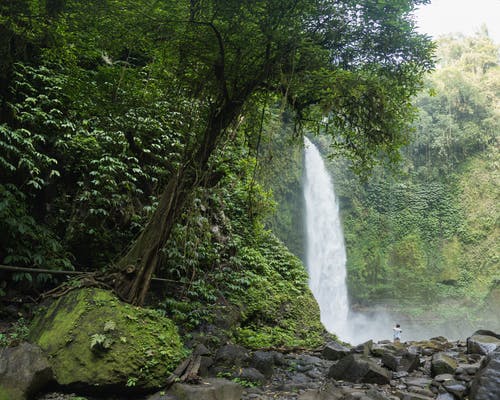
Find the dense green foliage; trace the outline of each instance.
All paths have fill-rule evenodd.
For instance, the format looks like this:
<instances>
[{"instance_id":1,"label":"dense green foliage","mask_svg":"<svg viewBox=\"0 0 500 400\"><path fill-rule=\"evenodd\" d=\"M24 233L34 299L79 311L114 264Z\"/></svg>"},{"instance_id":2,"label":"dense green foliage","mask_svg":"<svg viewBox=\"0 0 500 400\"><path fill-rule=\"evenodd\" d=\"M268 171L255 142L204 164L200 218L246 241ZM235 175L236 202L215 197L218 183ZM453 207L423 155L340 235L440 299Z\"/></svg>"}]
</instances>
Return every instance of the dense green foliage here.
<instances>
[{"instance_id":1,"label":"dense green foliage","mask_svg":"<svg viewBox=\"0 0 500 400\"><path fill-rule=\"evenodd\" d=\"M293 254L303 259L304 255L305 231L303 216L304 203L302 189L303 161L303 141L301 136L293 134L289 116L286 113L279 118L271 113L269 120L265 126L266 135L261 138L260 151L257 155L256 178L263 186L271 191L275 204L274 212L269 215L265 222L266 227L270 229L283 241Z\"/></svg>"},{"instance_id":2,"label":"dense green foliage","mask_svg":"<svg viewBox=\"0 0 500 400\"><path fill-rule=\"evenodd\" d=\"M219 314L232 313L232 325L229 330L233 339L252 347L264 347L286 345L318 345L323 331L319 318L319 310L307 286L307 276L302 263L263 225L275 208L271 195L256 181L254 171L257 161L248 151L241 151L245 136L235 137L215 159L224 161L225 175L218 187L208 188L195 192L188 210L182 217L166 247L164 265L159 276L171 280L161 290L159 305L179 325L189 330L203 323L215 324Z\"/></svg>"},{"instance_id":3,"label":"dense green foliage","mask_svg":"<svg viewBox=\"0 0 500 400\"><path fill-rule=\"evenodd\" d=\"M499 260L498 247L498 140L500 129L500 79L499 50L483 32L471 37L451 37L440 40L438 50L438 68L427 81L428 92L419 95L416 101L421 112L411 144L402 150L402 171L395 175L389 169L378 168L368 182L360 183L339 161L336 167L337 190L341 200L346 243L348 248L348 278L351 297L355 302L394 301L407 306L457 300L460 305L455 309L456 313L467 312L473 305L480 307L491 289L498 283Z\"/></svg>"},{"instance_id":4,"label":"dense green foliage","mask_svg":"<svg viewBox=\"0 0 500 400\"><path fill-rule=\"evenodd\" d=\"M105 272L100 277L123 298L140 305L146 296L186 331L216 323L218 310L237 309L229 335L248 346L316 345L322 333L318 310L307 287L307 278L301 263L264 226L266 222L280 234L287 223L297 225L297 232L286 238L299 254L300 228L299 216L280 206L277 219L270 216L275 207L270 186L279 198L290 197L299 202L290 185L296 185L300 174L291 173L278 185L278 171L287 165L281 154L272 161L274 152L283 153L292 140L300 141L301 128L324 129L332 137L333 149L349 157L358 171L372 167L380 158L397 159L399 147L408 139L408 121L415 115L411 100L422 84L422 76L432 68L432 42L415 32L411 11L426 0L374 2L311 0L284 1L194 0L157 1L137 0L82 1L70 0L24 0L3 2L0 11L0 263L41 268ZM13 279L44 290L50 275L12 274ZM106 349L106 340L97 335L91 346ZM152 276L163 280L148 293ZM12 281L1 275L1 288Z\"/></svg>"},{"instance_id":5,"label":"dense green foliage","mask_svg":"<svg viewBox=\"0 0 500 400\"><path fill-rule=\"evenodd\" d=\"M27 0L3 3L0 9L0 139L2 175L0 185L1 263L59 269L101 269L120 257L129 242L138 235L154 211L166 184L174 177L187 186L170 218L176 223L182 214L197 213L196 208L183 209L208 186L221 186L220 180L230 169L223 157L236 158L259 145L257 137L272 131L262 126L270 123L261 111L281 101L280 110L288 109L296 122L318 121L326 112L338 146L354 157L359 167L370 165L381 150L393 155L406 136L402 128L411 112L410 98L419 87L421 77L431 66L429 57L432 47L426 39L414 32L410 13L417 1L360 5L351 1L300 0L291 5L269 0L243 3L237 1L175 2L120 1L94 2ZM232 140L236 131L242 131L247 140L216 158L217 148ZM243 196L253 200L255 187L252 178ZM183 242L183 228L178 228L172 242ZM242 213L257 214L252 200ZM16 274L16 279L31 279L30 275ZM240 168L252 170L251 162ZM167 231L160 244L171 234ZM183 277L186 271L174 272Z\"/></svg>"}]
</instances>

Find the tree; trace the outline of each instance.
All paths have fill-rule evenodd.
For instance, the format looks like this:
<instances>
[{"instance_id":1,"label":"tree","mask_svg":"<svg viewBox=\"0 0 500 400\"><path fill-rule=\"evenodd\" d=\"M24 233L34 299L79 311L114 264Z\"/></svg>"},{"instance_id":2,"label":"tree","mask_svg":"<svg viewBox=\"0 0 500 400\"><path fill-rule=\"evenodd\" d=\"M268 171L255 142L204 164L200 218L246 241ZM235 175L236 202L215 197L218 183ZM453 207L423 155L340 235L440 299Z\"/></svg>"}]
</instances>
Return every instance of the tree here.
<instances>
[{"instance_id":1,"label":"tree","mask_svg":"<svg viewBox=\"0 0 500 400\"><path fill-rule=\"evenodd\" d=\"M176 19L151 18L150 24L169 40L158 47L167 55L169 68L175 68L175 82L200 108L201 126L188 144L185 158L168 182L154 214L141 234L118 264L120 273L115 282L116 290L128 301L138 304L143 302L159 260L159 254L181 212L190 192L206 180L210 156L223 138L259 95L280 95L296 113L298 121L316 120L327 114L337 148L343 149L362 166L370 165L382 150L394 157L395 150L405 139L407 119L413 113L410 101L418 88L423 74L432 68L431 58L432 46L427 38L415 33L410 13L419 1L383 2L371 1L361 5L353 1L298 0L288 3L272 0L245 2L231 0L215 1L180 3Z\"/></svg>"},{"instance_id":2,"label":"tree","mask_svg":"<svg viewBox=\"0 0 500 400\"><path fill-rule=\"evenodd\" d=\"M499 48L484 31L469 37L457 36L444 37L437 42L439 46L437 51L439 68L426 80L427 94L423 91L417 98L416 103L421 110L416 134L410 148L414 156L414 166L429 165L433 159L432 169L449 173L468 157L482 151L496 140L500 120L497 102L499 83Z\"/></svg>"},{"instance_id":3,"label":"tree","mask_svg":"<svg viewBox=\"0 0 500 400\"><path fill-rule=\"evenodd\" d=\"M398 158L397 148L407 139L407 124L413 113L411 99L420 86L423 75L432 68L431 55L433 47L429 39L414 32L411 10L428 0L366 1L295 0L288 2L277 0L175 0L167 1L127 0L93 1L59 0L47 1L45 9L36 0L10 1L0 6L0 29L9 39L1 44L0 79L1 111L6 133L17 131L21 142L38 132L39 123L26 124L26 99L39 102L35 118L46 114L58 128L44 127L45 131L33 149L71 167L70 173L63 173L61 185L68 181L81 185L65 197L71 200L83 197L79 193L96 193L88 209L94 222L106 211L102 194L115 192L114 179L125 183L107 206L116 215L107 222L115 222L132 196L144 197L152 192L150 179L143 172L134 178L133 172L145 165L152 170L157 163L163 174L155 182L164 186L157 208L142 232L109 276L118 293L130 302L142 304L160 260L159 255L193 190L216 182L220 174L213 170L212 155L250 114L272 103L294 114L297 127L320 126L334 138L332 151L341 151L351 157L358 171L371 166L383 157ZM6 162L14 166L20 153L16 144ZM76 179L88 164L93 168L86 179ZM49 86L54 89L50 108L44 93ZM0 136L0 145L10 145L10 136ZM41 190L55 185L45 178ZM29 74L17 79L26 64ZM36 86L30 76L42 76ZM111 181L105 193L99 185ZM145 123L153 113L155 124ZM31 171L42 170L34 162ZM11 181L20 178L15 170Z\"/></svg>"}]
</instances>

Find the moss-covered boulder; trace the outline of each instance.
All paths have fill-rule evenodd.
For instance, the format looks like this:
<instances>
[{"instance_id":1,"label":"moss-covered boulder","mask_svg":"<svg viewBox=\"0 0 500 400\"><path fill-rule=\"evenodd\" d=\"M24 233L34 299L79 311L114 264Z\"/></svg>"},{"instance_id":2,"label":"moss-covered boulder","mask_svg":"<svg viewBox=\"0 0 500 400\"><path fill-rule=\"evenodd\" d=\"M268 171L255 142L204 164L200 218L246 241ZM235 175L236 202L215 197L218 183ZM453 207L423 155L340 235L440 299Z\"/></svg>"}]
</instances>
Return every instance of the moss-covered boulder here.
<instances>
[{"instance_id":1,"label":"moss-covered boulder","mask_svg":"<svg viewBox=\"0 0 500 400\"><path fill-rule=\"evenodd\" d=\"M31 328L30 339L38 344L47 354L58 384L87 388L92 387L97 391L112 390L122 387L147 390L163 386L167 377L185 354L176 326L172 322L155 311L139 308L123 303L108 291L97 289L83 289L73 291L56 301L35 319Z\"/></svg>"},{"instance_id":2,"label":"moss-covered boulder","mask_svg":"<svg viewBox=\"0 0 500 400\"><path fill-rule=\"evenodd\" d=\"M241 282L248 284L245 290L236 292L230 295L230 301L237 305L241 311L240 325L234 329L235 340L246 347L255 348L282 346L298 346L315 347L323 343L326 332L320 320L320 311L317 303L308 287L308 276L302 263L273 235L269 233L263 233L259 241L253 244L253 247L241 247L239 256L244 268L235 279Z\"/></svg>"}]
</instances>

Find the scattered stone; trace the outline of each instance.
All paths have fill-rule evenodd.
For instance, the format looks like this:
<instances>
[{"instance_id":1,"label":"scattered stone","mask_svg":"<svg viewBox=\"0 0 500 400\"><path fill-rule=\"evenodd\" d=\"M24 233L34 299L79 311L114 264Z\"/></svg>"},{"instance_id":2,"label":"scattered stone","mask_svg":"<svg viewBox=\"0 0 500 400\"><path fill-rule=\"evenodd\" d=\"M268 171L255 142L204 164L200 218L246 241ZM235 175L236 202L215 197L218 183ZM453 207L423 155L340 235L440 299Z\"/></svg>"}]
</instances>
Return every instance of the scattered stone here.
<instances>
[{"instance_id":1,"label":"scattered stone","mask_svg":"<svg viewBox=\"0 0 500 400\"><path fill-rule=\"evenodd\" d=\"M321 358L314 356L306 354L302 354L295 357L296 361L300 364L311 364L315 366L319 366L323 365L323 361Z\"/></svg>"},{"instance_id":2,"label":"scattered stone","mask_svg":"<svg viewBox=\"0 0 500 400\"><path fill-rule=\"evenodd\" d=\"M451 380L455 379L454 378L452 374L439 374L441 375L437 375L434 377L434 381L441 382L439 383Z\"/></svg>"},{"instance_id":3,"label":"scattered stone","mask_svg":"<svg viewBox=\"0 0 500 400\"><path fill-rule=\"evenodd\" d=\"M404 371L409 373L417 369L420 365L420 358L417 354L412 352L405 351L398 354L387 352L382 356L382 364L389 368L390 370L398 372Z\"/></svg>"},{"instance_id":4,"label":"scattered stone","mask_svg":"<svg viewBox=\"0 0 500 400\"><path fill-rule=\"evenodd\" d=\"M437 397L436 396L436 400L456 400L454 395L450 394L452 393L444 392L446 393L439 393Z\"/></svg>"},{"instance_id":5,"label":"scattered stone","mask_svg":"<svg viewBox=\"0 0 500 400\"><path fill-rule=\"evenodd\" d=\"M373 400L387 400L387 395L380 392L374 388L370 388L366 393L366 396Z\"/></svg>"},{"instance_id":6,"label":"scattered stone","mask_svg":"<svg viewBox=\"0 0 500 400\"><path fill-rule=\"evenodd\" d=\"M373 345L373 341L371 340L368 341L363 343L353 348L352 351L354 353L362 354L366 356L370 355Z\"/></svg>"},{"instance_id":7,"label":"scattered stone","mask_svg":"<svg viewBox=\"0 0 500 400\"><path fill-rule=\"evenodd\" d=\"M423 395L417 393L405 392L398 392L397 394L399 399L402 400L434 400L434 397L431 397Z\"/></svg>"},{"instance_id":8,"label":"scattered stone","mask_svg":"<svg viewBox=\"0 0 500 400\"><path fill-rule=\"evenodd\" d=\"M493 336L481 335L475 335L472 336L467 339L467 352L469 353L486 355L494 351L500 347L500 339Z\"/></svg>"},{"instance_id":9,"label":"scattered stone","mask_svg":"<svg viewBox=\"0 0 500 400\"><path fill-rule=\"evenodd\" d=\"M474 332L472 336L477 335L482 335L496 337L494 338L500 339L500 334L494 332L489 330L478 330Z\"/></svg>"},{"instance_id":10,"label":"scattered stone","mask_svg":"<svg viewBox=\"0 0 500 400\"><path fill-rule=\"evenodd\" d=\"M458 365L457 361L452 357L442 352L433 355L431 365L431 370L432 376L449 373L454 375L456 368L457 370Z\"/></svg>"},{"instance_id":11,"label":"scattered stone","mask_svg":"<svg viewBox=\"0 0 500 400\"><path fill-rule=\"evenodd\" d=\"M198 372L200 376L205 377L209 375L209 371L210 367L212 367L214 363L214 359L212 357L206 356L201 356L200 359L200 365L199 370Z\"/></svg>"},{"instance_id":12,"label":"scattered stone","mask_svg":"<svg viewBox=\"0 0 500 400\"><path fill-rule=\"evenodd\" d=\"M53 378L53 372L46 358L39 347L29 343L23 342L19 346L0 349L0 398L12 400L24 400L31 397L47 385Z\"/></svg>"},{"instance_id":13,"label":"scattered stone","mask_svg":"<svg viewBox=\"0 0 500 400\"><path fill-rule=\"evenodd\" d=\"M298 366L297 364L296 370L299 372L306 372L312 370L314 367L314 365L308 364L304 364L306 365L299 364Z\"/></svg>"},{"instance_id":14,"label":"scattered stone","mask_svg":"<svg viewBox=\"0 0 500 400\"><path fill-rule=\"evenodd\" d=\"M429 387L432 382L432 379L425 377L412 377L410 378L404 379L405 384L411 386L415 386L423 388L425 388Z\"/></svg>"},{"instance_id":15,"label":"scattered stone","mask_svg":"<svg viewBox=\"0 0 500 400\"><path fill-rule=\"evenodd\" d=\"M321 389L310 389L305 391L297 397L297 400L344 400L345 393L343 388L337 387L330 383Z\"/></svg>"},{"instance_id":16,"label":"scattered stone","mask_svg":"<svg viewBox=\"0 0 500 400\"><path fill-rule=\"evenodd\" d=\"M473 380L473 376L460 374L460 375L455 374L455 379L460 381L465 382L467 383L472 381Z\"/></svg>"},{"instance_id":17,"label":"scattered stone","mask_svg":"<svg viewBox=\"0 0 500 400\"><path fill-rule=\"evenodd\" d=\"M454 380L450 380L452 381L447 381L442 384L442 385L448 392L453 394L462 399L464 398L468 391L468 390L467 386L463 384L463 382L456 381Z\"/></svg>"},{"instance_id":18,"label":"scattered stone","mask_svg":"<svg viewBox=\"0 0 500 400\"><path fill-rule=\"evenodd\" d=\"M339 379L354 382L359 382L383 384L389 384L391 377L391 373L386 369L380 366L372 360L362 355L352 354L346 357L345 357L331 367L328 374L329 377L339 380Z\"/></svg>"},{"instance_id":19,"label":"scattered stone","mask_svg":"<svg viewBox=\"0 0 500 400\"><path fill-rule=\"evenodd\" d=\"M472 400L498 400L500 391L500 350L498 349L487 356L484 362L483 367L479 370L472 383L469 398Z\"/></svg>"},{"instance_id":20,"label":"scattered stone","mask_svg":"<svg viewBox=\"0 0 500 400\"><path fill-rule=\"evenodd\" d=\"M177 391L160 392L146 400L189 400L193 399L214 400L231 400L235 398L243 400L434 400L498 400L500 373L494 363L500 349L486 356L476 353L469 353L465 342L448 342L439 337L423 342L412 342L396 345L387 341L374 344L366 343L353 350L331 342L322 349L299 354L260 350L253 352L239 346L224 345L217 351L211 352L205 347L196 347L193 353L200 353L201 362L214 363L208 371L213 376L218 372L231 375L234 384L248 385L239 397L230 394L228 398L205 387L207 381L200 385L176 384ZM39 398L39 400L73 400L72 397ZM333 360L344 352L349 353L339 360ZM484 335L495 339L493 335ZM429 355L424 355L427 348Z\"/></svg>"},{"instance_id":21,"label":"scattered stone","mask_svg":"<svg viewBox=\"0 0 500 400\"><path fill-rule=\"evenodd\" d=\"M194 350L193 353L193 355L206 356L211 356L211 353L209 349L203 344L198 344Z\"/></svg>"},{"instance_id":22,"label":"scattered stone","mask_svg":"<svg viewBox=\"0 0 500 400\"><path fill-rule=\"evenodd\" d=\"M276 351L272 351L271 353L273 354L274 364L277 366L283 366L287 365L287 363L283 354Z\"/></svg>"},{"instance_id":23,"label":"scattered stone","mask_svg":"<svg viewBox=\"0 0 500 400\"><path fill-rule=\"evenodd\" d=\"M225 345L218 349L215 356L215 364L220 365L231 367L240 367L244 365L251 360L247 349L243 347L238 345L229 344Z\"/></svg>"},{"instance_id":24,"label":"scattered stone","mask_svg":"<svg viewBox=\"0 0 500 400\"><path fill-rule=\"evenodd\" d=\"M341 359L348 355L350 353L350 349L336 342L330 342L325 345L325 346L322 351L322 357L328 360L336 361Z\"/></svg>"},{"instance_id":25,"label":"scattered stone","mask_svg":"<svg viewBox=\"0 0 500 400\"><path fill-rule=\"evenodd\" d=\"M423 388L414 387L410 387L408 390L409 392L418 394L429 397L433 397L434 395L434 394L431 390Z\"/></svg>"},{"instance_id":26,"label":"scattered stone","mask_svg":"<svg viewBox=\"0 0 500 400\"><path fill-rule=\"evenodd\" d=\"M310 378L314 380L320 380L322 376L322 374L317 370L314 370L306 372L306 375Z\"/></svg>"},{"instance_id":27,"label":"scattered stone","mask_svg":"<svg viewBox=\"0 0 500 400\"><path fill-rule=\"evenodd\" d=\"M266 378L261 372L254 368L250 367L251 368L242 368L238 370L237 371L233 376L233 378L237 378L243 381L249 382L262 385L266 382Z\"/></svg>"},{"instance_id":28,"label":"scattered stone","mask_svg":"<svg viewBox=\"0 0 500 400\"><path fill-rule=\"evenodd\" d=\"M274 369L275 357L273 353L271 352L259 351L255 351L252 357L251 365L261 372L262 374L268 378L273 375Z\"/></svg>"},{"instance_id":29,"label":"scattered stone","mask_svg":"<svg viewBox=\"0 0 500 400\"><path fill-rule=\"evenodd\" d=\"M209 378L198 384L192 385L194 384L177 383L173 385L171 389L169 389L168 394L172 395L179 399L186 400L241 400L243 393L243 387L236 383L225 379L213 378Z\"/></svg>"},{"instance_id":30,"label":"scattered stone","mask_svg":"<svg viewBox=\"0 0 500 400\"><path fill-rule=\"evenodd\" d=\"M464 368L466 373L470 375L473 375L477 373L480 368L480 363L476 363L474 364L466 365Z\"/></svg>"},{"instance_id":31,"label":"scattered stone","mask_svg":"<svg viewBox=\"0 0 500 400\"><path fill-rule=\"evenodd\" d=\"M402 371L398 372L394 372L392 376L393 376L394 379L399 379L405 377L409 375L409 373L405 371Z\"/></svg>"}]
</instances>

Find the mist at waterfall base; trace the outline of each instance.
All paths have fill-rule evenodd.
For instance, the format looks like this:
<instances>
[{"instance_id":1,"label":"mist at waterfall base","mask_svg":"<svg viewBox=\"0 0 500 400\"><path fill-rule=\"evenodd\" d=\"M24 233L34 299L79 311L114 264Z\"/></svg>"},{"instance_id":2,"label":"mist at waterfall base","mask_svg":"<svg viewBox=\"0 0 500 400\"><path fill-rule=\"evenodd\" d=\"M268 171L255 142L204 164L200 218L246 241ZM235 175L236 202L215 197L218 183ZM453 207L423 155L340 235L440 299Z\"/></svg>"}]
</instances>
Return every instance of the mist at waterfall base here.
<instances>
[{"instance_id":1,"label":"mist at waterfall base","mask_svg":"<svg viewBox=\"0 0 500 400\"><path fill-rule=\"evenodd\" d=\"M402 315L392 314L381 306L370 312L357 312L350 310L346 282L346 253L342 228L339 213L339 206L335 194L333 184L322 157L315 145L305 138L305 160L304 189L306 237L306 264L309 276L309 286L319 305L321 314L321 320L327 331L336 334L341 340L354 344L362 343L370 339L379 340L392 339L392 328L397 322L402 325L403 332L402 340L430 339L428 338L441 335L451 339L465 338L474 332L473 326L467 327L460 326L455 323L445 323L434 326L425 325Z\"/></svg>"}]
</instances>

